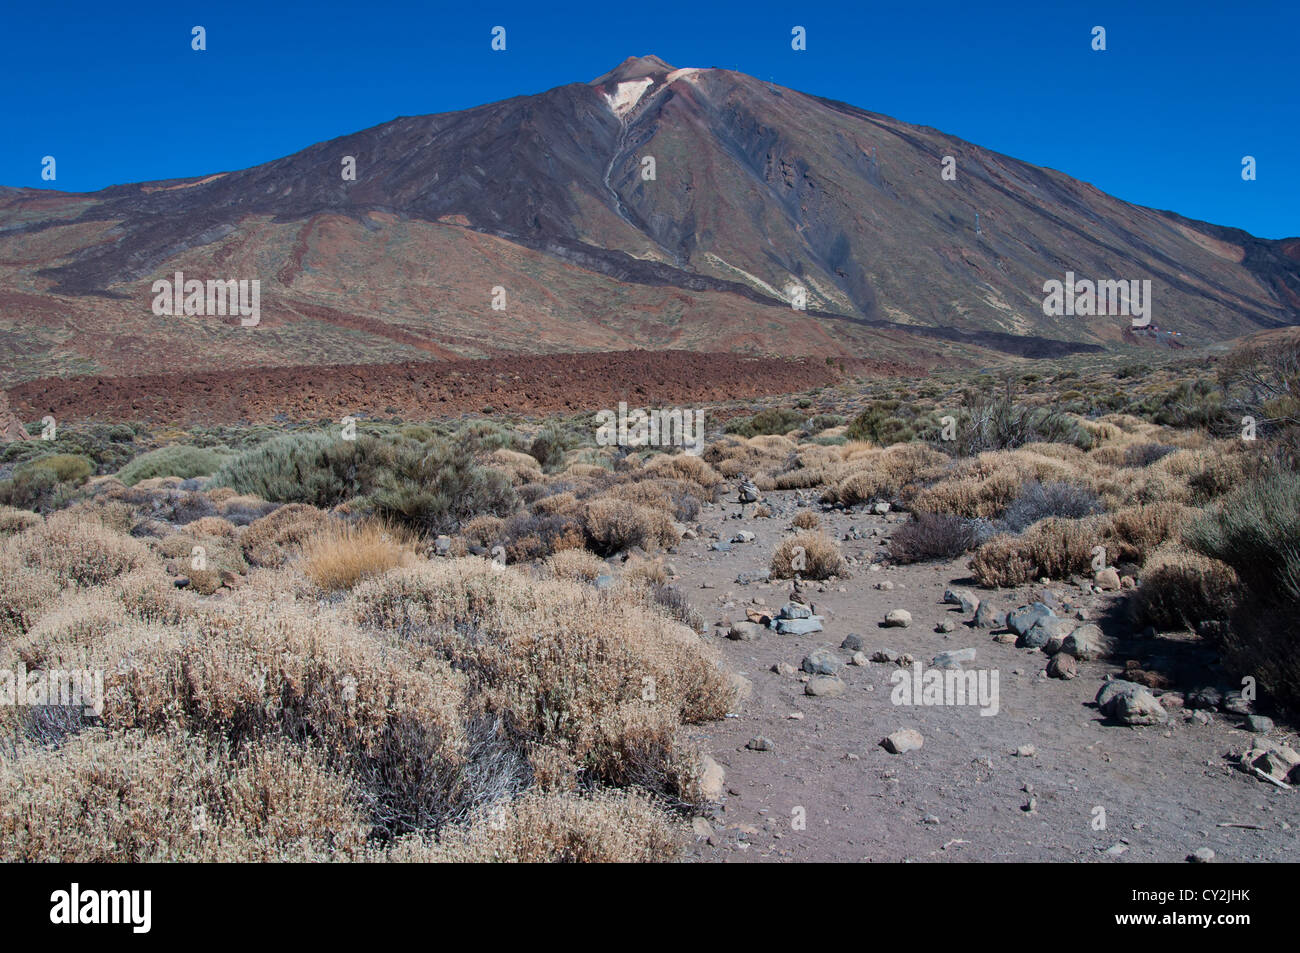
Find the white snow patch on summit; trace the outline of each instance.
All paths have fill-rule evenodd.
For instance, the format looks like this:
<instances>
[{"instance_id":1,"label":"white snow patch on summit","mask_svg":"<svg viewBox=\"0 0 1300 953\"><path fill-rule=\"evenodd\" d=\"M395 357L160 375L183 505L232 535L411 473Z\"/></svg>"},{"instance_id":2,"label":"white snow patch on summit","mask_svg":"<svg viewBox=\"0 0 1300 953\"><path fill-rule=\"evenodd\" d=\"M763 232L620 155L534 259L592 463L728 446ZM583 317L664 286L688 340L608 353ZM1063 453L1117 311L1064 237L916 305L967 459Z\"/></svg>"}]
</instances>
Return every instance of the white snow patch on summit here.
<instances>
[{"instance_id":1,"label":"white snow patch on summit","mask_svg":"<svg viewBox=\"0 0 1300 953\"><path fill-rule=\"evenodd\" d=\"M605 94L606 100L613 112L620 117L625 116L635 107L646 91L654 82L652 78L645 78L617 84L615 92Z\"/></svg>"},{"instance_id":2,"label":"white snow patch on summit","mask_svg":"<svg viewBox=\"0 0 1300 953\"><path fill-rule=\"evenodd\" d=\"M700 71L700 68L682 68L669 73L666 80L666 84L671 84L677 79L689 76Z\"/></svg>"}]
</instances>

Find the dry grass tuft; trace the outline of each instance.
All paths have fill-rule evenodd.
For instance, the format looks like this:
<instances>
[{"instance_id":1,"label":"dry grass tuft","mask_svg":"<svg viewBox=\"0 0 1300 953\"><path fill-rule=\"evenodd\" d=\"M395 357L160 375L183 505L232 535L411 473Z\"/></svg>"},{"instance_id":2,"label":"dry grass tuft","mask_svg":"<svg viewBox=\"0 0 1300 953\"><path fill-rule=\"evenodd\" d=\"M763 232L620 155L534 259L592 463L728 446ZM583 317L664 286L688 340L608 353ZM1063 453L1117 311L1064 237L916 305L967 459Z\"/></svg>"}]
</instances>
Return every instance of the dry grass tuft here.
<instances>
[{"instance_id":1,"label":"dry grass tuft","mask_svg":"<svg viewBox=\"0 0 1300 953\"><path fill-rule=\"evenodd\" d=\"M408 563L415 558L410 534L399 527L379 522L370 521L358 524L332 523L308 539L302 547L302 567L304 572L317 586L328 591L350 590L360 581Z\"/></svg>"},{"instance_id":2,"label":"dry grass tuft","mask_svg":"<svg viewBox=\"0 0 1300 953\"><path fill-rule=\"evenodd\" d=\"M847 566L843 557L835 543L822 532L807 531L798 533L783 540L773 554L770 566L770 575L775 578L792 578L796 574L806 579L825 579L831 576L842 576L846 574Z\"/></svg>"},{"instance_id":3,"label":"dry grass tuft","mask_svg":"<svg viewBox=\"0 0 1300 953\"><path fill-rule=\"evenodd\" d=\"M814 530L820 528L821 524L820 518L814 511L805 509L798 512L791 521L791 526L797 530Z\"/></svg>"}]
</instances>

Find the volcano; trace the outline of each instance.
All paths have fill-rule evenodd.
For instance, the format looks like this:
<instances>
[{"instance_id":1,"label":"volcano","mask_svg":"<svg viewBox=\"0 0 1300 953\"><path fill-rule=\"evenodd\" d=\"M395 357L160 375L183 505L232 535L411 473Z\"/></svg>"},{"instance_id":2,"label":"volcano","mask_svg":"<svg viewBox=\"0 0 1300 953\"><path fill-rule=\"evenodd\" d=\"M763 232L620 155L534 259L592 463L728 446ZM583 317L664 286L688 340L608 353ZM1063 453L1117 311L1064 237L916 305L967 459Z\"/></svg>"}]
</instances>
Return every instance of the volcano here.
<instances>
[{"instance_id":1,"label":"volcano","mask_svg":"<svg viewBox=\"0 0 1300 953\"><path fill-rule=\"evenodd\" d=\"M1300 322L1300 239L1271 240L1120 201L1082 182L938 132L723 69L674 66L654 56L632 57L599 78L447 114L400 118L249 169L77 193L0 188L0 309L4 383L40 377L431 360L541 353L665 348L757 354L987 360L1003 355L1049 356L1108 348L1134 339L1126 318L1044 314L1044 284L1070 273L1152 283L1152 323L1194 345ZM200 279L261 281L261 322L249 329L230 317L153 314L151 284L178 271Z\"/></svg>"}]
</instances>

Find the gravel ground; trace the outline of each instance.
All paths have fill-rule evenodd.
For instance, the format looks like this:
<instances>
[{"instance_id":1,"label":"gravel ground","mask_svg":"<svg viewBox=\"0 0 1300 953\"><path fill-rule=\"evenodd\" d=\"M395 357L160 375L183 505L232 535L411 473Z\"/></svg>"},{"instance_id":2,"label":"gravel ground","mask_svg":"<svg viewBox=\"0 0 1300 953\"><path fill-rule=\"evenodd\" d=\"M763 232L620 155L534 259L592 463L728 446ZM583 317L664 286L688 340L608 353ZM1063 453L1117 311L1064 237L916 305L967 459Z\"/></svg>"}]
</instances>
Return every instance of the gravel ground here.
<instances>
[{"instance_id":1,"label":"gravel ground","mask_svg":"<svg viewBox=\"0 0 1300 953\"><path fill-rule=\"evenodd\" d=\"M823 525L838 540L854 525L864 538L840 542L845 555L856 559L851 578L805 585L804 592L825 620L825 631L802 637L766 631L752 643L723 638L716 622L742 620L753 599L778 610L791 593L791 582L737 584L738 573L764 569L802 499L793 492L767 495L774 517L736 519L737 503L708 506L700 514L701 537L683 542L668 560L680 575L675 582L706 621L728 667L753 685L735 716L706 727L700 739L726 771L726 795L709 822L698 820L692 859L729 861L1182 861L1197 848L1210 847L1222 861L1278 861L1299 858L1300 797L1243 774L1231 758L1251 740L1240 716L1215 711L1204 724L1190 712L1174 711L1165 726L1129 727L1108 723L1092 702L1107 674L1120 674L1127 657L1169 672L1178 690L1216 683L1211 661L1196 639L1176 634L1136 639L1122 613L1123 596L1086 592L1072 582L992 592L976 588L963 560L868 571L871 558L901 515L822 513ZM884 648L912 655L926 666L939 652L974 647L977 659L964 668L998 673L999 711L984 717L977 706L906 706L891 703L893 664L846 665L840 673L846 689L840 698L805 695L806 674L772 672L780 662L798 669L807 652L825 646L847 661L841 642L850 633L862 636L866 656ZM1116 659L1079 663L1079 677L1066 681L1043 676L1047 655L994 640L994 631L974 628L956 606L942 604L944 589L964 585L1005 611L1049 593L1084 610L1122 640ZM891 755L878 745L884 736L908 727L924 735L923 748ZM712 532L727 540L744 528L756 534L754 542L733 544L730 552L710 552ZM882 628L881 622L892 609L906 609L913 617L908 628ZM1292 727L1280 724L1269 737L1296 746ZM771 740L772 750L750 750L746 744L758 736ZM935 631L948 618L958 624L951 634Z\"/></svg>"}]
</instances>

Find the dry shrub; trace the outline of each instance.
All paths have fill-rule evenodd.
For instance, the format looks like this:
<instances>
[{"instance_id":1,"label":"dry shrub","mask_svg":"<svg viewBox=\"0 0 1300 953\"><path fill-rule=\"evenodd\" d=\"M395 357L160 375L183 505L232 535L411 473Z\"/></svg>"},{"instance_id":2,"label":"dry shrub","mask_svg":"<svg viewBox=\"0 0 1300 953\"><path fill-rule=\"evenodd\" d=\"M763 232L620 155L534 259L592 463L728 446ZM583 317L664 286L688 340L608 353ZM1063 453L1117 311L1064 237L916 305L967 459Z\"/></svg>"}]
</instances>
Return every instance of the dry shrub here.
<instances>
[{"instance_id":1,"label":"dry shrub","mask_svg":"<svg viewBox=\"0 0 1300 953\"><path fill-rule=\"evenodd\" d=\"M754 518L761 519L770 518L772 515L772 510L765 504L760 503L755 506L752 514Z\"/></svg>"},{"instance_id":2,"label":"dry shrub","mask_svg":"<svg viewBox=\"0 0 1300 953\"><path fill-rule=\"evenodd\" d=\"M574 493L569 491L564 491L538 499L532 506L534 513L551 515L569 512L577 508L577 499ZM467 529L462 532L467 532L469 524L465 524Z\"/></svg>"},{"instance_id":3,"label":"dry shrub","mask_svg":"<svg viewBox=\"0 0 1300 953\"><path fill-rule=\"evenodd\" d=\"M556 553L546 560L546 569L553 578L565 580L591 583L601 575L608 574L609 568L603 560L584 549L568 549Z\"/></svg>"},{"instance_id":4,"label":"dry shrub","mask_svg":"<svg viewBox=\"0 0 1300 953\"><path fill-rule=\"evenodd\" d=\"M791 521L791 526L797 530L814 530L820 528L821 524L820 516L811 510L805 509L797 513Z\"/></svg>"},{"instance_id":5,"label":"dry shrub","mask_svg":"<svg viewBox=\"0 0 1300 953\"><path fill-rule=\"evenodd\" d=\"M117 576L151 563L152 557L146 545L135 539L118 533L96 520L85 519L63 510L50 515L44 522L34 525L5 541L3 546L24 566L49 573L61 586L93 586L105 583Z\"/></svg>"},{"instance_id":6,"label":"dry shrub","mask_svg":"<svg viewBox=\"0 0 1300 953\"><path fill-rule=\"evenodd\" d=\"M705 490L710 490L723 482L723 477L705 461L696 455L685 453L661 454L652 457L642 469L652 476L694 483Z\"/></svg>"},{"instance_id":7,"label":"dry shrub","mask_svg":"<svg viewBox=\"0 0 1300 953\"><path fill-rule=\"evenodd\" d=\"M241 545L247 561L253 566L277 567L284 565L297 551L304 541L327 524L330 518L324 511L307 504L293 503L278 508L271 513L256 520L245 528L241 537Z\"/></svg>"},{"instance_id":8,"label":"dry shrub","mask_svg":"<svg viewBox=\"0 0 1300 953\"><path fill-rule=\"evenodd\" d=\"M104 724L113 729L162 731L172 726L234 742L274 736L314 740L329 763L352 774L366 791L375 823L392 833L435 826L474 804L463 767L467 742L462 678L431 650L379 633L362 633L321 612L319 606L273 608L248 602L201 614L182 628L136 625L113 631L100 648L98 668L105 672Z\"/></svg>"},{"instance_id":9,"label":"dry shrub","mask_svg":"<svg viewBox=\"0 0 1300 953\"><path fill-rule=\"evenodd\" d=\"M587 480L607 477L611 473L608 468L588 463L576 462L569 465L563 472L562 476L567 479L574 480Z\"/></svg>"},{"instance_id":10,"label":"dry shrub","mask_svg":"<svg viewBox=\"0 0 1300 953\"><path fill-rule=\"evenodd\" d=\"M904 564L937 559L952 559L964 553L974 545L977 539L976 531L971 522L955 516L923 513L914 513L912 518L894 532L890 540L890 556L896 562Z\"/></svg>"},{"instance_id":11,"label":"dry shrub","mask_svg":"<svg viewBox=\"0 0 1300 953\"><path fill-rule=\"evenodd\" d=\"M1010 468L999 469L982 476L969 465L972 461L963 461L953 473L936 484L913 494L908 503L915 510L945 514L971 519L992 519L1000 516L1020 492L1024 479L1018 471Z\"/></svg>"},{"instance_id":12,"label":"dry shrub","mask_svg":"<svg viewBox=\"0 0 1300 953\"><path fill-rule=\"evenodd\" d=\"M1020 494L1025 484L1034 481L1041 483L1068 482L1096 493L1097 471L1086 462L1086 456L1075 448L1063 448L1058 445L1030 444L1015 450L986 452L952 465L930 486L903 494L914 510L959 516L971 519L993 519L1001 516Z\"/></svg>"},{"instance_id":13,"label":"dry shrub","mask_svg":"<svg viewBox=\"0 0 1300 953\"><path fill-rule=\"evenodd\" d=\"M41 522L43 517L31 511L6 505L0 503L0 537L6 536L18 533Z\"/></svg>"},{"instance_id":14,"label":"dry shrub","mask_svg":"<svg viewBox=\"0 0 1300 953\"><path fill-rule=\"evenodd\" d=\"M1036 565L1026 553L1019 538L1005 534L994 537L979 547L972 560L970 566L981 585L993 588L1012 587L1024 584L1036 578Z\"/></svg>"},{"instance_id":15,"label":"dry shrub","mask_svg":"<svg viewBox=\"0 0 1300 953\"><path fill-rule=\"evenodd\" d=\"M465 522L461 529L461 535L470 543L484 547L489 547L501 539L506 521L499 517L488 514L481 514Z\"/></svg>"},{"instance_id":16,"label":"dry shrub","mask_svg":"<svg viewBox=\"0 0 1300 953\"><path fill-rule=\"evenodd\" d=\"M1238 598L1239 584L1236 573L1225 563L1188 550L1175 541L1163 545L1148 557L1143 567L1138 588L1131 603L1134 620L1140 625L1150 624L1160 629L1186 628L1194 631L1199 623L1208 620L1225 620L1230 618Z\"/></svg>"},{"instance_id":17,"label":"dry shrub","mask_svg":"<svg viewBox=\"0 0 1300 953\"><path fill-rule=\"evenodd\" d=\"M236 525L219 516L206 516L187 524L184 528L186 533L196 536L208 536L236 542L240 537L240 530Z\"/></svg>"},{"instance_id":18,"label":"dry shrub","mask_svg":"<svg viewBox=\"0 0 1300 953\"><path fill-rule=\"evenodd\" d=\"M846 574L846 563L836 544L822 532L807 531L798 533L783 540L774 551L770 566L770 575L776 578L792 578L796 573L806 579L821 579ZM801 555L804 569L796 569L796 563Z\"/></svg>"},{"instance_id":19,"label":"dry shrub","mask_svg":"<svg viewBox=\"0 0 1300 953\"><path fill-rule=\"evenodd\" d=\"M1151 472L1165 473L1173 477L1185 488L1186 501L1200 506L1226 494L1259 474L1261 465L1259 456L1248 451L1248 445L1239 440L1216 440L1204 447L1195 449L1180 449L1163 457L1148 468Z\"/></svg>"},{"instance_id":20,"label":"dry shrub","mask_svg":"<svg viewBox=\"0 0 1300 953\"><path fill-rule=\"evenodd\" d=\"M1151 553L1168 540L1175 539L1199 512L1176 502L1158 502L1123 508L1110 515L1107 536L1108 549L1107 559L1112 562L1121 560L1141 563Z\"/></svg>"},{"instance_id":21,"label":"dry shrub","mask_svg":"<svg viewBox=\"0 0 1300 953\"><path fill-rule=\"evenodd\" d=\"M785 437L757 437L746 439L733 435L727 435L709 445L702 456L724 479L734 479L743 474L748 475L762 486L762 480L783 469L797 446Z\"/></svg>"},{"instance_id":22,"label":"dry shrub","mask_svg":"<svg viewBox=\"0 0 1300 953\"><path fill-rule=\"evenodd\" d=\"M529 454L503 448L498 448L487 455L485 462L488 466L502 471L510 475L513 483L517 485L539 480L542 474L542 467L536 458Z\"/></svg>"},{"instance_id":23,"label":"dry shrub","mask_svg":"<svg viewBox=\"0 0 1300 953\"><path fill-rule=\"evenodd\" d=\"M632 481L610 486L603 494L604 498L622 499L645 506L662 509L671 514L675 520L688 520L697 517L701 503L712 499L712 492L691 481L665 478L657 479L643 479L640 474L635 474Z\"/></svg>"},{"instance_id":24,"label":"dry shrub","mask_svg":"<svg viewBox=\"0 0 1300 953\"><path fill-rule=\"evenodd\" d=\"M602 498L587 503L583 518L585 531L593 549L600 555L608 555L634 547L650 550L676 545L681 539L674 526L671 514L660 509L614 498Z\"/></svg>"},{"instance_id":25,"label":"dry shrub","mask_svg":"<svg viewBox=\"0 0 1300 953\"><path fill-rule=\"evenodd\" d=\"M302 569L309 579L322 589L329 591L350 590L360 581L409 562L414 556L409 534L400 528L375 521L368 521L360 524L332 523L308 539L302 547Z\"/></svg>"},{"instance_id":26,"label":"dry shrub","mask_svg":"<svg viewBox=\"0 0 1300 953\"><path fill-rule=\"evenodd\" d=\"M28 631L46 610L59 599L61 591L59 583L49 571L28 568L18 554L0 548L0 646Z\"/></svg>"},{"instance_id":27,"label":"dry shrub","mask_svg":"<svg viewBox=\"0 0 1300 953\"><path fill-rule=\"evenodd\" d=\"M471 823L446 830L436 846L415 838L393 846L386 859L411 862L612 863L671 862L681 853L685 837L645 796L630 792L602 792L579 798L559 794L531 793L480 813Z\"/></svg>"},{"instance_id":28,"label":"dry shrub","mask_svg":"<svg viewBox=\"0 0 1300 953\"><path fill-rule=\"evenodd\" d=\"M553 553L569 549L582 548L587 540L583 525L577 514L546 515L521 512L515 514L506 521L500 538L504 543L506 556L509 562L518 563L544 559Z\"/></svg>"},{"instance_id":29,"label":"dry shrub","mask_svg":"<svg viewBox=\"0 0 1300 953\"><path fill-rule=\"evenodd\" d=\"M194 615L195 607L191 597L176 588L171 579L160 567L152 565L120 576L110 585L109 590L129 614L140 620L174 624Z\"/></svg>"},{"instance_id":30,"label":"dry shrub","mask_svg":"<svg viewBox=\"0 0 1300 953\"><path fill-rule=\"evenodd\" d=\"M221 516L240 525L248 525L276 511L280 504L268 501L254 495L237 495L226 498L216 505L217 513ZM213 503L212 493L197 494L189 494L196 503L202 502Z\"/></svg>"},{"instance_id":31,"label":"dry shrub","mask_svg":"<svg viewBox=\"0 0 1300 953\"><path fill-rule=\"evenodd\" d=\"M130 532L137 519L137 515L135 507L123 501L110 499L93 499L79 501L68 507L65 511L78 519L89 519L97 521L114 532L125 535Z\"/></svg>"},{"instance_id":32,"label":"dry shrub","mask_svg":"<svg viewBox=\"0 0 1300 953\"><path fill-rule=\"evenodd\" d=\"M399 632L422 643L465 673L486 711L508 724L516 742L556 745L595 779L617 785L640 784L678 799L686 798L695 759L684 754L678 733L682 724L722 717L735 698L715 654L694 632L651 609L627 591L602 593L577 582L529 579L512 568L494 569L481 560L450 560L400 569L356 587L350 605L355 618L370 629Z\"/></svg>"},{"instance_id":33,"label":"dry shrub","mask_svg":"<svg viewBox=\"0 0 1300 953\"><path fill-rule=\"evenodd\" d=\"M1102 544L1108 525L1104 515L1080 520L1050 518L1037 523L1020 536L999 535L980 546L972 559L971 567L980 584L989 587L1009 587L1024 584L1044 576L1053 579L1063 579L1072 574L1090 570L1093 548Z\"/></svg>"},{"instance_id":34,"label":"dry shrub","mask_svg":"<svg viewBox=\"0 0 1300 953\"><path fill-rule=\"evenodd\" d=\"M539 744L533 744L528 747L527 754L528 761L533 777L534 790L540 792L573 792L578 788L580 781L580 768L565 752Z\"/></svg>"},{"instance_id":35,"label":"dry shrub","mask_svg":"<svg viewBox=\"0 0 1300 953\"><path fill-rule=\"evenodd\" d=\"M31 669L44 668L84 669L92 655L98 655L98 648L113 630L127 624L128 614L123 604L104 588L67 593L57 604L52 606L20 637L13 640L11 647Z\"/></svg>"},{"instance_id":36,"label":"dry shrub","mask_svg":"<svg viewBox=\"0 0 1300 953\"><path fill-rule=\"evenodd\" d=\"M644 506L653 507L667 510L672 509L673 503L668 487L672 485L659 480L639 480L632 482L621 483L608 488L603 498L624 500Z\"/></svg>"},{"instance_id":37,"label":"dry shrub","mask_svg":"<svg viewBox=\"0 0 1300 953\"><path fill-rule=\"evenodd\" d=\"M827 481L827 475L826 470L822 468L808 468L798 467L768 478L763 478L764 488L775 490L804 489L820 486Z\"/></svg>"},{"instance_id":38,"label":"dry shrub","mask_svg":"<svg viewBox=\"0 0 1300 953\"><path fill-rule=\"evenodd\" d=\"M662 559L648 559L633 555L625 564L621 579L624 584L635 587L646 588L656 585L666 585L668 581L668 576Z\"/></svg>"},{"instance_id":39,"label":"dry shrub","mask_svg":"<svg viewBox=\"0 0 1300 953\"><path fill-rule=\"evenodd\" d=\"M340 852L360 852L369 829L354 784L326 766L316 752L276 739L246 744L232 752L227 744L174 732L150 737L135 731L119 737L95 731L67 740L59 749L31 748L13 759L0 759L0 858L7 862L108 862L207 861L235 862L328 860Z\"/></svg>"},{"instance_id":40,"label":"dry shrub","mask_svg":"<svg viewBox=\"0 0 1300 953\"><path fill-rule=\"evenodd\" d=\"M947 456L922 443L897 444L882 450L855 443L842 446L842 465L827 468L828 482L834 480L834 486L828 486L823 495L825 501L852 505L884 497L897 497L906 485L950 462Z\"/></svg>"},{"instance_id":41,"label":"dry shrub","mask_svg":"<svg viewBox=\"0 0 1300 953\"><path fill-rule=\"evenodd\" d=\"M237 535L209 535L196 533L191 529L197 524L188 524L180 531L167 536L156 544L158 551L168 558L167 570L187 577L191 589L204 595L211 595L225 584L231 574L242 578L249 570Z\"/></svg>"}]
</instances>

